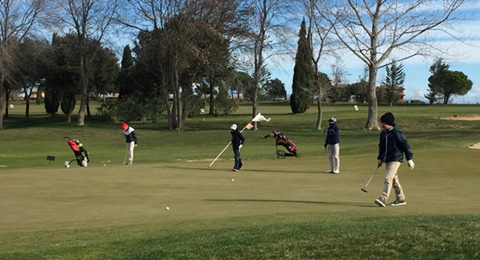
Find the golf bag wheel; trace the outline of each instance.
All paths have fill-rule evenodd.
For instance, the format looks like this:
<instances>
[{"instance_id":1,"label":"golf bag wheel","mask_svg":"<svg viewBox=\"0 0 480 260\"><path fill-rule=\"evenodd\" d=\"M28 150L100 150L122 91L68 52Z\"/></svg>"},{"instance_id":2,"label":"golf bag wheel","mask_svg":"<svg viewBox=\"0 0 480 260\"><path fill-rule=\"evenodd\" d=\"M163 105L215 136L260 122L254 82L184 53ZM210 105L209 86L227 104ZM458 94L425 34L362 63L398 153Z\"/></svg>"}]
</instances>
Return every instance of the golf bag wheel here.
<instances>
[{"instance_id":1,"label":"golf bag wheel","mask_svg":"<svg viewBox=\"0 0 480 260\"><path fill-rule=\"evenodd\" d=\"M275 156L279 159L284 159L286 156L285 152L281 150L277 150L275 155L277 155Z\"/></svg>"}]
</instances>

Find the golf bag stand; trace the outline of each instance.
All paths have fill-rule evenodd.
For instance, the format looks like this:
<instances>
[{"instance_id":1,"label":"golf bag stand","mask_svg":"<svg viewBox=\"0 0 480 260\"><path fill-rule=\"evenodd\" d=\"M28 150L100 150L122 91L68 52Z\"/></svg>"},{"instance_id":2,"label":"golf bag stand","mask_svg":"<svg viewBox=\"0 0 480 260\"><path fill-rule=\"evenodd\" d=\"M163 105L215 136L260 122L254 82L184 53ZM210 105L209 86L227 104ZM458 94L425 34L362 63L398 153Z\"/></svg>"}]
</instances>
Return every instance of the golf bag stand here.
<instances>
[{"instance_id":1,"label":"golf bag stand","mask_svg":"<svg viewBox=\"0 0 480 260\"><path fill-rule=\"evenodd\" d=\"M264 138L266 138L270 136L275 138L275 146L276 150L275 153L275 157L279 159L283 159L287 157L299 157L299 154L297 150L296 145L283 134L280 132L276 130L275 130L269 135L264 136ZM283 149L285 147L286 151Z\"/></svg>"},{"instance_id":2,"label":"golf bag stand","mask_svg":"<svg viewBox=\"0 0 480 260\"><path fill-rule=\"evenodd\" d=\"M279 159L283 159L286 157L299 157L299 155L295 144L285 136L283 136L283 138L276 139L275 143L276 149L276 151L275 156ZM279 149L279 145L287 150L285 152L283 149Z\"/></svg>"},{"instance_id":3,"label":"golf bag stand","mask_svg":"<svg viewBox=\"0 0 480 260\"><path fill-rule=\"evenodd\" d=\"M65 162L65 166L66 168L70 167L70 163L77 160L77 164L82 167L87 167L89 162L88 151L84 148L82 142L81 144L79 140L73 140L69 138L67 142L67 143L74 153L75 157L75 159L68 161Z\"/></svg>"}]
</instances>

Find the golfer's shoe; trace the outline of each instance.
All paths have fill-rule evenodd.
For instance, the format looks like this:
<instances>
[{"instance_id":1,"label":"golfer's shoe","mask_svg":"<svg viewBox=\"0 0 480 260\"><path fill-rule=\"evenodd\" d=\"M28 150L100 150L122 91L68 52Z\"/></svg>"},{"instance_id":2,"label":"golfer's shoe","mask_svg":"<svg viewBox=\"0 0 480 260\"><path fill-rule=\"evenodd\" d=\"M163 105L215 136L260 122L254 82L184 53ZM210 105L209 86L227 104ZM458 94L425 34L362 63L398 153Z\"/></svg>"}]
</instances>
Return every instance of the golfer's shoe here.
<instances>
[{"instance_id":1,"label":"golfer's shoe","mask_svg":"<svg viewBox=\"0 0 480 260\"><path fill-rule=\"evenodd\" d=\"M338 174L339 172L339 170L337 170L333 171L334 174Z\"/></svg>"},{"instance_id":2,"label":"golfer's shoe","mask_svg":"<svg viewBox=\"0 0 480 260\"><path fill-rule=\"evenodd\" d=\"M132 162L128 162L127 165L132 165L133 163Z\"/></svg>"},{"instance_id":3,"label":"golfer's shoe","mask_svg":"<svg viewBox=\"0 0 480 260\"><path fill-rule=\"evenodd\" d=\"M237 172L239 170L234 168L233 167L232 171Z\"/></svg>"},{"instance_id":4,"label":"golfer's shoe","mask_svg":"<svg viewBox=\"0 0 480 260\"><path fill-rule=\"evenodd\" d=\"M376 202L374 203L381 207L385 207L385 203L380 199L377 199L373 202Z\"/></svg>"},{"instance_id":5,"label":"golfer's shoe","mask_svg":"<svg viewBox=\"0 0 480 260\"><path fill-rule=\"evenodd\" d=\"M334 173L334 171L330 169L330 170L325 171L325 173Z\"/></svg>"},{"instance_id":6,"label":"golfer's shoe","mask_svg":"<svg viewBox=\"0 0 480 260\"><path fill-rule=\"evenodd\" d=\"M389 204L392 206L399 206L407 204L407 202L403 200L396 199L396 200Z\"/></svg>"}]
</instances>

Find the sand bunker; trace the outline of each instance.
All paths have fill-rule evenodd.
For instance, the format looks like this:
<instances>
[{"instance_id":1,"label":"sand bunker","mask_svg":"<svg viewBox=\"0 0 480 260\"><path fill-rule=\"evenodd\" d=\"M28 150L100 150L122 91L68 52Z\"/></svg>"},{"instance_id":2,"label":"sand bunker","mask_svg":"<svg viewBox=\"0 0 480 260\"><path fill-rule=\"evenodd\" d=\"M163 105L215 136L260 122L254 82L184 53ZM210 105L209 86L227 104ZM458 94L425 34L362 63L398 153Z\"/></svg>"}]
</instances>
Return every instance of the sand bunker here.
<instances>
[{"instance_id":1,"label":"sand bunker","mask_svg":"<svg viewBox=\"0 0 480 260\"><path fill-rule=\"evenodd\" d=\"M474 149L480 149L480 143L475 143L477 144L470 145L469 148Z\"/></svg>"},{"instance_id":2,"label":"sand bunker","mask_svg":"<svg viewBox=\"0 0 480 260\"><path fill-rule=\"evenodd\" d=\"M455 116L445 117L440 117L440 119L447 120L456 120L473 121L480 121L480 115L463 116L459 116L453 115Z\"/></svg>"}]
</instances>

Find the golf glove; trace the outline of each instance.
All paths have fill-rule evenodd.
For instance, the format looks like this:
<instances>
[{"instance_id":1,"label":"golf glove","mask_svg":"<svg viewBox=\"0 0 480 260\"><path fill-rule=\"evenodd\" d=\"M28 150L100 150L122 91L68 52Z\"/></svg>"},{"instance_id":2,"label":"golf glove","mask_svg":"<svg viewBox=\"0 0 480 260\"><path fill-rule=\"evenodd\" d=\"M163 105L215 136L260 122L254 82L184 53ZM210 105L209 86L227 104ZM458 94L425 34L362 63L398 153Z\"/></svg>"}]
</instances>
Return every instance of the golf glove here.
<instances>
[{"instance_id":1,"label":"golf glove","mask_svg":"<svg viewBox=\"0 0 480 260\"><path fill-rule=\"evenodd\" d=\"M241 143L239 146L239 149L241 149L243 145Z\"/></svg>"},{"instance_id":2,"label":"golf glove","mask_svg":"<svg viewBox=\"0 0 480 260\"><path fill-rule=\"evenodd\" d=\"M415 165L412 159L411 159L407 161L408 166L413 170Z\"/></svg>"}]
</instances>

